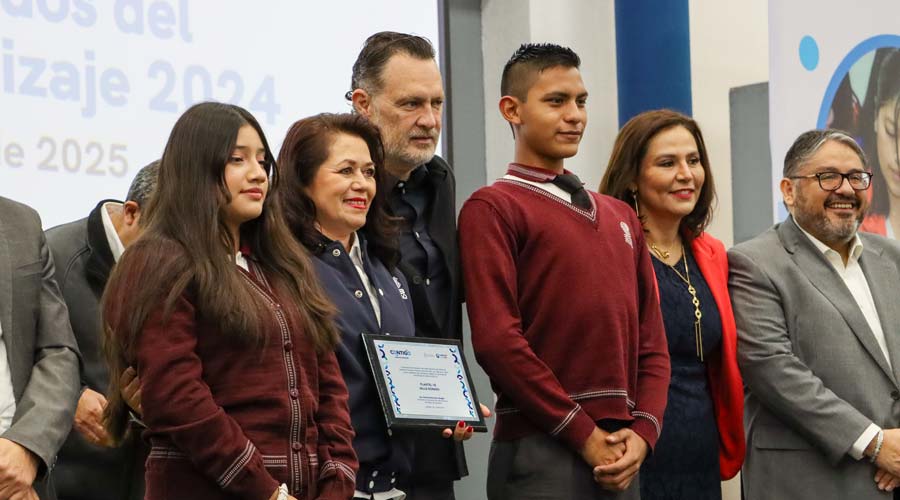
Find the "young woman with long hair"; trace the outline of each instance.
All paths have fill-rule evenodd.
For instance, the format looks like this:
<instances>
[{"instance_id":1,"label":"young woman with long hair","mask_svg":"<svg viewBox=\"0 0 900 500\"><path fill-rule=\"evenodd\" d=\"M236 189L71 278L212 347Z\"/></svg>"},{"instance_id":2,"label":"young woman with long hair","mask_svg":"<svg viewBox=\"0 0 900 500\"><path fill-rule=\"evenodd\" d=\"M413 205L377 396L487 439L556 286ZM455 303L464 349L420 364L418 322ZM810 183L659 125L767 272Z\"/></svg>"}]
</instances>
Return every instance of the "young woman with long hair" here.
<instances>
[{"instance_id":1,"label":"young woman with long hair","mask_svg":"<svg viewBox=\"0 0 900 500\"><path fill-rule=\"evenodd\" d=\"M332 321L335 310L319 285L306 251L292 238L279 208L279 171L259 123L246 110L229 104L201 103L187 110L176 122L162 156L158 184L145 213L146 232L125 253L111 276L104 297L104 341L111 374L135 365L141 382L141 405L151 447L146 474L146 499L345 499L352 495L356 468L346 391L333 350L339 338ZM116 376L111 378L106 418L111 437L121 439L129 416Z\"/></svg>"}]
</instances>

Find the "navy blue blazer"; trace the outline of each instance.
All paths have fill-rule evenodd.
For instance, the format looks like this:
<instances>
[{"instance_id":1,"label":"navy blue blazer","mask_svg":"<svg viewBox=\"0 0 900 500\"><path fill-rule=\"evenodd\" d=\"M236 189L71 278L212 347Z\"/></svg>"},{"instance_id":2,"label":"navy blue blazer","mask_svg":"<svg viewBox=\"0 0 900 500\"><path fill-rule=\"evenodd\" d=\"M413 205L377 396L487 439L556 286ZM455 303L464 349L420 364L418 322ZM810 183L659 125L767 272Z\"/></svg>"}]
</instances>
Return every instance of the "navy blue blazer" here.
<instances>
[{"instance_id":1,"label":"navy blue blazer","mask_svg":"<svg viewBox=\"0 0 900 500\"><path fill-rule=\"evenodd\" d=\"M322 285L339 311L335 321L341 333L341 342L336 351L338 361L349 392L349 402L352 424L356 433L352 446L359 457L360 467L357 477L357 489L366 492L386 491L404 481L412 469L413 437L410 432L396 431L389 434L369 363L361 337L362 333L415 336L413 307L405 277L399 270L389 271L382 262L368 253L364 236L358 233L365 272L377 292L381 313L381 325L379 326L366 289L348 253L340 242L328 242L322 251L316 253L314 263Z\"/></svg>"}]
</instances>

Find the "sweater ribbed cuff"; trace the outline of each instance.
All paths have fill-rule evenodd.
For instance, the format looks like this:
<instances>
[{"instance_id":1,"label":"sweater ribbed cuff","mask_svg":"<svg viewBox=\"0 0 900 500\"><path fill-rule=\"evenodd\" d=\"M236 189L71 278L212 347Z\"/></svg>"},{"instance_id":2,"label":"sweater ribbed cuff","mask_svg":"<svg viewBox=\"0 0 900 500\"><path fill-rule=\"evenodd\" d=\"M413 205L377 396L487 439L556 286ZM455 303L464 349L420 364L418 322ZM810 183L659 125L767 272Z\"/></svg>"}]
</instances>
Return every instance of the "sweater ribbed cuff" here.
<instances>
[{"instance_id":1,"label":"sweater ribbed cuff","mask_svg":"<svg viewBox=\"0 0 900 500\"><path fill-rule=\"evenodd\" d=\"M344 474L338 473L324 481L320 481L318 486L319 490L315 500L343 500L352 497L355 489L355 483L347 478Z\"/></svg>"},{"instance_id":2,"label":"sweater ribbed cuff","mask_svg":"<svg viewBox=\"0 0 900 500\"><path fill-rule=\"evenodd\" d=\"M651 450L654 448L661 431L661 426L657 423L657 419L651 415L643 412L638 412L631 412L635 419L630 428L647 442Z\"/></svg>"},{"instance_id":3,"label":"sweater ribbed cuff","mask_svg":"<svg viewBox=\"0 0 900 500\"><path fill-rule=\"evenodd\" d=\"M566 443L571 449L577 453L581 451L588 438L596 427L596 423L592 419L583 409L579 409L570 422L556 434L556 437Z\"/></svg>"},{"instance_id":4,"label":"sweater ribbed cuff","mask_svg":"<svg viewBox=\"0 0 900 500\"><path fill-rule=\"evenodd\" d=\"M245 498L255 498L268 499L279 488L280 483L273 478L263 469L262 473L252 473L249 469L244 469L234 480L226 491L234 495Z\"/></svg>"}]
</instances>

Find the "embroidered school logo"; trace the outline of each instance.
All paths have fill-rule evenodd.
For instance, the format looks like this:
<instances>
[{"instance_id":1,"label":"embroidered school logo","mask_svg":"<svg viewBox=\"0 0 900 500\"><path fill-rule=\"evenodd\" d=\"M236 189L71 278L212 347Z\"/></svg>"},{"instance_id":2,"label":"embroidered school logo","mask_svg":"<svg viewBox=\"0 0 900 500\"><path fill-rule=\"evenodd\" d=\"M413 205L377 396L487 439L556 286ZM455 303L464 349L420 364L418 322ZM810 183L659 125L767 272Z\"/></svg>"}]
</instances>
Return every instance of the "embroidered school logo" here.
<instances>
[{"instance_id":1,"label":"embroidered school logo","mask_svg":"<svg viewBox=\"0 0 900 500\"><path fill-rule=\"evenodd\" d=\"M626 243L633 248L634 248L631 234L629 226L623 221L620 221L619 224L623 232Z\"/></svg>"},{"instance_id":2,"label":"embroidered school logo","mask_svg":"<svg viewBox=\"0 0 900 500\"><path fill-rule=\"evenodd\" d=\"M405 291L402 287L402 285L398 277L394 276L393 276L393 280L398 289L400 295L402 300L408 300L408 297Z\"/></svg>"}]
</instances>

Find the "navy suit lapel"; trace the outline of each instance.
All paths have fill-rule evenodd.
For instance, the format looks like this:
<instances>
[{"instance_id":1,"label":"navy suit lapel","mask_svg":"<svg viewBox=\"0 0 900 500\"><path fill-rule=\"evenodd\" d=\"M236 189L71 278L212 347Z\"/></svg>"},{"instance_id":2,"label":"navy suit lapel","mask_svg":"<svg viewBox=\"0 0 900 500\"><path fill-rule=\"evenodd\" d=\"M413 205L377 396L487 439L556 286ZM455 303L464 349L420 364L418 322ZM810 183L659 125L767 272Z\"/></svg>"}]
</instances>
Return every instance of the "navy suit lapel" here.
<instances>
[{"instance_id":1,"label":"navy suit lapel","mask_svg":"<svg viewBox=\"0 0 900 500\"><path fill-rule=\"evenodd\" d=\"M779 226L778 231L786 250L791 253L794 261L802 270L811 283L839 312L853 333L875 362L896 386L897 381L884 355L855 300L841 278L824 256L800 230L790 218Z\"/></svg>"},{"instance_id":2,"label":"navy suit lapel","mask_svg":"<svg viewBox=\"0 0 900 500\"><path fill-rule=\"evenodd\" d=\"M403 301L398 284L393 281L393 277L386 267L379 262L373 262L370 258L368 252L363 252L364 267L375 291L380 306L381 320L379 331L384 334L393 334L406 331L414 332L411 315L409 315L409 324L403 325L403 315L408 313L412 308L410 301L409 310ZM409 290L404 289L401 294L407 298L404 300L411 301ZM376 321L373 315L372 322Z\"/></svg>"}]
</instances>

